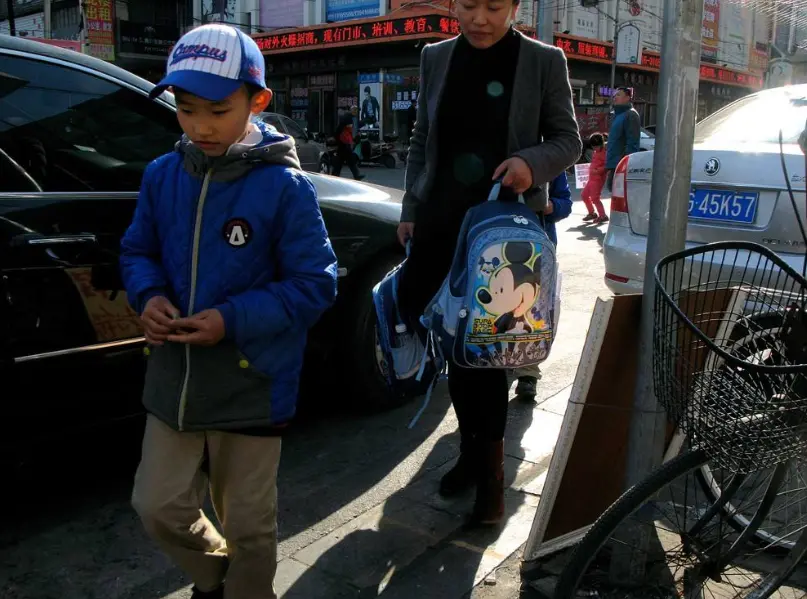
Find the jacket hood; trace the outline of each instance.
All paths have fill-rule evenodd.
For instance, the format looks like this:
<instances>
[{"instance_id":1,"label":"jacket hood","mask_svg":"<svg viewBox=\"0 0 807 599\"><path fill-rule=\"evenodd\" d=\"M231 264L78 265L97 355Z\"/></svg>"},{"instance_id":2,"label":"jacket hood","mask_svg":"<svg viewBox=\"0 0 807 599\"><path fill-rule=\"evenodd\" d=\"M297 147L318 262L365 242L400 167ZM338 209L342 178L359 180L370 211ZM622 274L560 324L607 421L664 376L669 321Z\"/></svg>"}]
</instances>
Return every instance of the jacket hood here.
<instances>
[{"instance_id":1,"label":"jacket hood","mask_svg":"<svg viewBox=\"0 0 807 599\"><path fill-rule=\"evenodd\" d=\"M209 157L184 134L176 146L176 151L183 155L183 167L192 175L203 178L208 171L214 169L210 179L217 181L230 181L240 178L259 164L275 164L293 168L301 169L294 141L290 136L279 133L276 129L261 122L251 122L246 136L239 142L232 145L224 155L216 157Z\"/></svg>"}]
</instances>

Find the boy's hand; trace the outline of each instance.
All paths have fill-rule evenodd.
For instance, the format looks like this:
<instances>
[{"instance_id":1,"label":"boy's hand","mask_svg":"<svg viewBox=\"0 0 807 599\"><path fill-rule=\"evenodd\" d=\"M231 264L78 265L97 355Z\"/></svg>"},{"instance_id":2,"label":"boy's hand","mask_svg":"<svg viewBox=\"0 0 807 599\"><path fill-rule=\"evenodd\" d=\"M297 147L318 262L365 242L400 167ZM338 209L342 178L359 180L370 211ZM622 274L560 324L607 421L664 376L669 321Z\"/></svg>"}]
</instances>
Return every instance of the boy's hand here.
<instances>
[{"instance_id":1,"label":"boy's hand","mask_svg":"<svg viewBox=\"0 0 807 599\"><path fill-rule=\"evenodd\" d=\"M215 345L225 336L225 324L221 313L215 309L209 309L198 313L190 317L177 319L172 322L172 327L176 332L167 336L168 341L176 342L194 345L209 346Z\"/></svg>"},{"instance_id":2,"label":"boy's hand","mask_svg":"<svg viewBox=\"0 0 807 599\"><path fill-rule=\"evenodd\" d=\"M504 173L504 177L502 181L502 186L511 188L515 193L519 194L523 193L532 187L533 183L532 171L526 162L521 157L513 157L506 160L498 166L492 178L495 180Z\"/></svg>"},{"instance_id":3,"label":"boy's hand","mask_svg":"<svg viewBox=\"0 0 807 599\"><path fill-rule=\"evenodd\" d=\"M415 223L411 222L401 222L398 227L397 232L398 239L402 246L406 246L407 241L411 239L414 235L414 231Z\"/></svg>"},{"instance_id":4,"label":"boy's hand","mask_svg":"<svg viewBox=\"0 0 807 599\"><path fill-rule=\"evenodd\" d=\"M543 211L544 215L549 215L553 213L554 211L554 204L553 200L549 199L547 206Z\"/></svg>"},{"instance_id":5,"label":"boy's hand","mask_svg":"<svg viewBox=\"0 0 807 599\"><path fill-rule=\"evenodd\" d=\"M174 328L175 319L179 316L179 312L165 296L155 296L148 301L141 316L141 321L144 327L145 335L147 342L153 345L162 345Z\"/></svg>"}]
</instances>

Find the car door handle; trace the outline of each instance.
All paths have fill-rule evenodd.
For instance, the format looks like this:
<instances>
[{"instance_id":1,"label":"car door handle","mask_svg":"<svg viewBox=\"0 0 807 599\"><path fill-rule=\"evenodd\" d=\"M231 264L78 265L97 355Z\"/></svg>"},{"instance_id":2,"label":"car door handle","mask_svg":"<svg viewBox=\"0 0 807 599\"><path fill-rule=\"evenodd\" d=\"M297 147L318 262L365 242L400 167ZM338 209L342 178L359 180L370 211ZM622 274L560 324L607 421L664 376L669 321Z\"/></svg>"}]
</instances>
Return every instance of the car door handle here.
<instances>
[{"instance_id":1,"label":"car door handle","mask_svg":"<svg viewBox=\"0 0 807 599\"><path fill-rule=\"evenodd\" d=\"M37 233L28 233L15 236L11 238L10 243L11 247L15 248L24 247L46 247L72 245L93 244L97 244L97 237L93 234L64 234L49 236L42 235Z\"/></svg>"}]
</instances>

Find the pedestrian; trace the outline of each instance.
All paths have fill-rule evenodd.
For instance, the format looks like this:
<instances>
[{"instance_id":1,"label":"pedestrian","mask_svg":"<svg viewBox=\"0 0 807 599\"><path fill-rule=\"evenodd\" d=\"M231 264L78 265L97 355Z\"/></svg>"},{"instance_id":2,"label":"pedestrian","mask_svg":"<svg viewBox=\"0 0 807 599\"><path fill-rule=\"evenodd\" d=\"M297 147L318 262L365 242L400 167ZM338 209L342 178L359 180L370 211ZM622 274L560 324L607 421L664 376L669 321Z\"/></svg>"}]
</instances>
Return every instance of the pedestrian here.
<instances>
[{"instance_id":1,"label":"pedestrian","mask_svg":"<svg viewBox=\"0 0 807 599\"><path fill-rule=\"evenodd\" d=\"M606 152L603 134L595 133L589 137L589 144L593 151L592 159L590 163L588 180L581 193L581 197L585 204L588 214L583 218L583 222L592 222L599 225L609 221L600 197L606 178Z\"/></svg>"},{"instance_id":2,"label":"pedestrian","mask_svg":"<svg viewBox=\"0 0 807 599\"><path fill-rule=\"evenodd\" d=\"M523 194L527 205L540 214L548 209L547 183L578 159L582 146L574 111L566 60L562 50L525 37L513 27L519 0L455 0L454 7L461 31L458 37L425 46L421 54L417 115L409 153L399 235L402 245L411 239L410 253L401 277L400 300L403 311L416 319L441 286L450 268L461 224L468 209L485 201L495 179L502 177L502 200L515 200L516 194ZM476 485L476 498L470 522L474 524L494 524L503 518L503 442L509 396L508 371L495 369L462 369L450 363L448 377L450 395L459 423L462 447L458 463L440 482L440 494L449 497Z\"/></svg>"},{"instance_id":3,"label":"pedestrian","mask_svg":"<svg viewBox=\"0 0 807 599\"><path fill-rule=\"evenodd\" d=\"M567 173L564 171L551 182L549 189L549 204L544 212L542 221L547 235L556 247L558 242L556 223L570 216L573 206ZM536 365L517 369L515 373L518 378L516 389L516 397L524 401L534 401L537 394L537 383L541 376L540 366Z\"/></svg>"},{"instance_id":4,"label":"pedestrian","mask_svg":"<svg viewBox=\"0 0 807 599\"><path fill-rule=\"evenodd\" d=\"M355 180L360 181L364 179L365 175L361 174L358 167L358 158L354 151L354 120L358 114L358 107L353 106L349 112L342 116L338 124L335 134L337 148L331 175L340 176L343 165L347 164Z\"/></svg>"},{"instance_id":5,"label":"pedestrian","mask_svg":"<svg viewBox=\"0 0 807 599\"><path fill-rule=\"evenodd\" d=\"M293 139L250 118L264 112L273 94L265 86L265 60L253 38L226 24L208 24L189 31L179 40L169 57L166 75L151 94L153 99L169 87L175 94L178 120L184 134L174 151L147 165L133 220L122 241L121 269L130 303L141 317L149 350L143 400L147 413L141 460L135 477L132 502L148 533L194 583L192 599L277 599L273 586L277 557L277 473L283 432L294 414L307 331L336 298L336 259L319 209L315 187L301 170ZM208 486L223 536L202 511Z\"/></svg>"},{"instance_id":6,"label":"pedestrian","mask_svg":"<svg viewBox=\"0 0 807 599\"><path fill-rule=\"evenodd\" d=\"M640 151L641 117L632 105L632 90L627 87L618 87L614 95L614 114L608 137L606 160L606 183L610 192L612 192L614 171L623 157Z\"/></svg>"}]
</instances>

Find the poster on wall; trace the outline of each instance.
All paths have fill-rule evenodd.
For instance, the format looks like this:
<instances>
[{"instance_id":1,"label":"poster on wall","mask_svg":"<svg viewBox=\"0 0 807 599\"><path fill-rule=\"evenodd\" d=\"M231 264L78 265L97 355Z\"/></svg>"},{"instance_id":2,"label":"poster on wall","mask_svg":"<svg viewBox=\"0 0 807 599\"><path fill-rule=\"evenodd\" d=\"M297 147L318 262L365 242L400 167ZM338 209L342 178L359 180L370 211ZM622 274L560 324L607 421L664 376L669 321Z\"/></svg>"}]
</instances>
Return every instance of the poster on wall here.
<instances>
[{"instance_id":1,"label":"poster on wall","mask_svg":"<svg viewBox=\"0 0 807 599\"><path fill-rule=\"evenodd\" d=\"M719 40L720 7L719 0L704 0L702 27L702 57L716 61L718 52Z\"/></svg>"},{"instance_id":2,"label":"poster on wall","mask_svg":"<svg viewBox=\"0 0 807 599\"><path fill-rule=\"evenodd\" d=\"M94 57L109 61L115 61L115 41L113 31L113 19L114 5L113 0L85 0L84 5L84 16L87 32L88 53Z\"/></svg>"},{"instance_id":3,"label":"poster on wall","mask_svg":"<svg viewBox=\"0 0 807 599\"><path fill-rule=\"evenodd\" d=\"M202 0L202 15L201 17L202 23L219 22L229 22L231 23L236 21L236 10L237 0Z\"/></svg>"},{"instance_id":4,"label":"poster on wall","mask_svg":"<svg viewBox=\"0 0 807 599\"><path fill-rule=\"evenodd\" d=\"M642 42L642 32L640 28L633 24L628 24L621 28L618 35L618 39L616 61L619 64L641 64Z\"/></svg>"},{"instance_id":5,"label":"poster on wall","mask_svg":"<svg viewBox=\"0 0 807 599\"><path fill-rule=\"evenodd\" d=\"M364 131L376 134L372 137L377 137L380 131L382 121L381 98L381 79L379 73L363 73L359 75L359 96L360 100L359 109L359 125L360 131Z\"/></svg>"},{"instance_id":6,"label":"poster on wall","mask_svg":"<svg viewBox=\"0 0 807 599\"><path fill-rule=\"evenodd\" d=\"M336 22L354 19L371 18L380 16L380 4L381 0L326 0L326 19L330 22Z\"/></svg>"}]
</instances>

